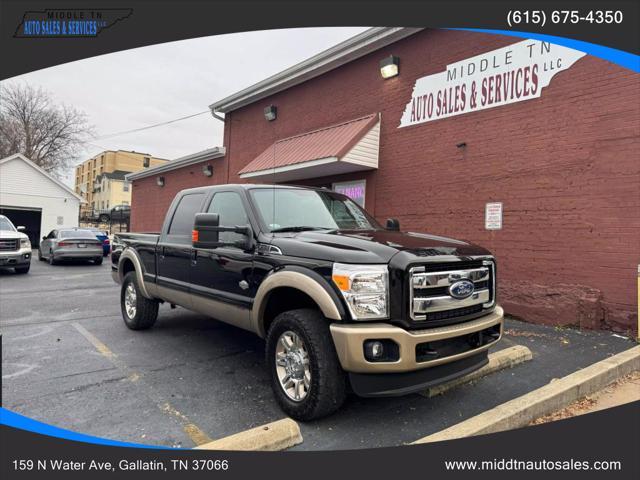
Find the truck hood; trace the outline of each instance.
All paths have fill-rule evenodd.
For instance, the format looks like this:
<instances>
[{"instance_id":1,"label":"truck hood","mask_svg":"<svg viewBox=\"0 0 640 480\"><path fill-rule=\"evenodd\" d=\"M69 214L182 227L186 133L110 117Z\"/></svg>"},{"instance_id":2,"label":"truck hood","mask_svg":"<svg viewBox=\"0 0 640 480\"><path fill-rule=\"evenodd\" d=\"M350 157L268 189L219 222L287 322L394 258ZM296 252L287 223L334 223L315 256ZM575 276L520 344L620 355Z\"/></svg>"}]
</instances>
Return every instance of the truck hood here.
<instances>
[{"instance_id":1,"label":"truck hood","mask_svg":"<svg viewBox=\"0 0 640 480\"><path fill-rule=\"evenodd\" d=\"M331 232L313 231L294 233L279 233L274 235L271 243L280 248L285 255L304 257L346 263L388 263L397 253L404 252L410 261L412 256L419 258L441 255L454 256L475 256L490 255L489 251L474 244L450 238L426 234L409 232L399 232L383 230L357 231L340 230Z\"/></svg>"},{"instance_id":2,"label":"truck hood","mask_svg":"<svg viewBox=\"0 0 640 480\"><path fill-rule=\"evenodd\" d=\"M25 234L21 232L4 230L0 230L0 239L12 239L23 238L27 238L29 237Z\"/></svg>"}]
</instances>

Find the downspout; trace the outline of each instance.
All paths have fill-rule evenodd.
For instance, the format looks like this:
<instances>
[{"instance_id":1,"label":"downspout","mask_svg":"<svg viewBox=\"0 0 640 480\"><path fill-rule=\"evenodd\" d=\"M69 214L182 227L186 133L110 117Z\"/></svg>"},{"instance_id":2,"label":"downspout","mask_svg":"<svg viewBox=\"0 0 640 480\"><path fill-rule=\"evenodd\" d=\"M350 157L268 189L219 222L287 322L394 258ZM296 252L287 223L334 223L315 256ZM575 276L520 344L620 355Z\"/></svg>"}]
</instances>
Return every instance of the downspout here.
<instances>
[{"instance_id":1,"label":"downspout","mask_svg":"<svg viewBox=\"0 0 640 480\"><path fill-rule=\"evenodd\" d=\"M224 123L223 138L223 145L226 149L225 155L226 169L226 183L229 184L230 166L230 142L228 142L228 138L230 138L230 134L231 122L229 121L228 125L227 125L226 118L220 115L212 108L210 108L211 114L214 118ZM229 135L227 137L227 128L228 126L229 131Z\"/></svg>"}]
</instances>

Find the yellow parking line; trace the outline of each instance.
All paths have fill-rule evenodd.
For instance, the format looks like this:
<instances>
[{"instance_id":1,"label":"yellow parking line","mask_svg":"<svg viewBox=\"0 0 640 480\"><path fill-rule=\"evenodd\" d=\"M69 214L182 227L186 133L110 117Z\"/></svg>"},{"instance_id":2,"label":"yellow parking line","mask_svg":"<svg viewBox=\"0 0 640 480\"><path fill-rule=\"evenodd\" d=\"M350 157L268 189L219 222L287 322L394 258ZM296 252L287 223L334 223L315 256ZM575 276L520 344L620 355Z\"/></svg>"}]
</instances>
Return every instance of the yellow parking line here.
<instances>
[{"instance_id":1,"label":"yellow parking line","mask_svg":"<svg viewBox=\"0 0 640 480\"><path fill-rule=\"evenodd\" d=\"M80 333L97 349L99 353L111 360L117 357L107 346L91 333L87 330L81 325L75 322L71 323L75 329Z\"/></svg>"},{"instance_id":2,"label":"yellow parking line","mask_svg":"<svg viewBox=\"0 0 640 480\"><path fill-rule=\"evenodd\" d=\"M94 346L98 352L111 361L127 378L131 383L139 383L146 388L149 395L154 401L160 410L165 413L178 420L185 432L196 446L212 442L212 439L202 430L194 424L183 414L162 398L161 394L152 387L141 380L141 375L131 369L119 359L115 353L110 350L107 346L94 335L76 321L71 324L80 334Z\"/></svg>"}]
</instances>

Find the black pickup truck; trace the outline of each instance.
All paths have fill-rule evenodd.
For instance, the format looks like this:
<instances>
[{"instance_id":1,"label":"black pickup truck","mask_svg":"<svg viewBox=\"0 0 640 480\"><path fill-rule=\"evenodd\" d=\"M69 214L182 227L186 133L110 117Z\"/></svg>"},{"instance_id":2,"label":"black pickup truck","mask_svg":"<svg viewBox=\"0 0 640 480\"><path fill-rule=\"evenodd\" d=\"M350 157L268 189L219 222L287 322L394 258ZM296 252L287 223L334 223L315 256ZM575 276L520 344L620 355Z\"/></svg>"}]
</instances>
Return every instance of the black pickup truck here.
<instances>
[{"instance_id":1,"label":"black pickup truck","mask_svg":"<svg viewBox=\"0 0 640 480\"><path fill-rule=\"evenodd\" d=\"M121 284L121 309L126 326L134 330L149 328L156 322L159 302L169 302L253 332L266 340L266 359L275 397L285 412L296 419L311 420L339 409L349 389L361 396L390 396L411 393L457 377L482 367L487 361L487 350L502 337L503 311L496 303L496 262L488 250L466 242L438 236L400 231L397 220L389 219L385 228L347 196L324 189L276 185L254 185L246 184L195 188L180 192L172 202L160 234L116 234L112 259L113 278Z\"/></svg>"}]
</instances>

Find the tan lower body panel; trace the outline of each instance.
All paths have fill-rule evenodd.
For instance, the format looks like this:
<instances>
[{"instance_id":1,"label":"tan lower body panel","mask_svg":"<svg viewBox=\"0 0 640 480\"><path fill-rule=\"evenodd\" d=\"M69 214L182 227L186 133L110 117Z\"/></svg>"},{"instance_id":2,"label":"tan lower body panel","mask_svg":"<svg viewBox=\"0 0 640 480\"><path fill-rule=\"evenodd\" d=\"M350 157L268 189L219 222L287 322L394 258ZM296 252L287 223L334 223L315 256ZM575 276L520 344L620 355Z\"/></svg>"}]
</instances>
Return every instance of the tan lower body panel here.
<instances>
[{"instance_id":1,"label":"tan lower body panel","mask_svg":"<svg viewBox=\"0 0 640 480\"><path fill-rule=\"evenodd\" d=\"M332 323L330 329L339 359L343 369L349 372L360 373L380 373L413 371L459 360L484 351L494 345L496 341L484 346L446 357L417 363L415 352L418 344L463 336L487 329L496 325L500 325L500 337L502 336L504 311L497 305L493 312L477 319L462 323L443 327L410 331L384 323L343 324L337 323ZM364 356L363 342L372 339L391 339L399 346L399 360L394 362L368 362Z\"/></svg>"}]
</instances>

